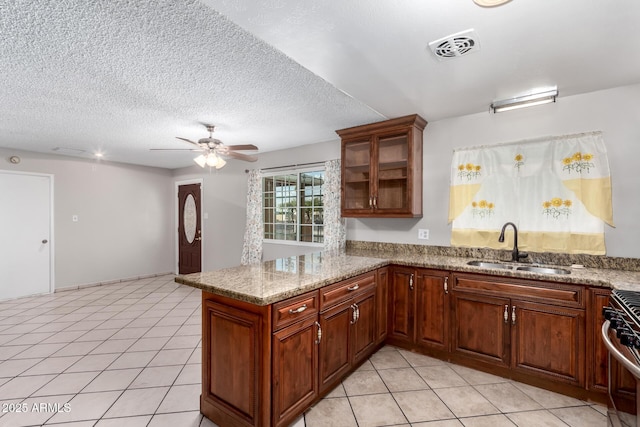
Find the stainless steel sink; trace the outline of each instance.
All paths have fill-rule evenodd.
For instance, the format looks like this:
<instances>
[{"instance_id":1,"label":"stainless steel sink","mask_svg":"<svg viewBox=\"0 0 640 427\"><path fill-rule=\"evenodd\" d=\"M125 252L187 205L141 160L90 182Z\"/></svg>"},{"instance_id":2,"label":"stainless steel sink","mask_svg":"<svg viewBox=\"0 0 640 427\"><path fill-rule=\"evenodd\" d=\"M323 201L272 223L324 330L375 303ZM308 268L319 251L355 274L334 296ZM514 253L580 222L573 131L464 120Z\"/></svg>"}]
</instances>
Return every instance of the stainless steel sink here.
<instances>
[{"instance_id":1,"label":"stainless steel sink","mask_svg":"<svg viewBox=\"0 0 640 427\"><path fill-rule=\"evenodd\" d=\"M522 265L503 263L491 262L476 260L467 262L467 265L490 269L504 269L528 272L534 273L555 275L564 274L571 274L570 270L561 268L560 268L526 265Z\"/></svg>"},{"instance_id":2,"label":"stainless steel sink","mask_svg":"<svg viewBox=\"0 0 640 427\"><path fill-rule=\"evenodd\" d=\"M509 265L505 264L491 262L479 261L473 260L475 261L470 261L466 264L473 266L496 269L513 269L514 267L513 265Z\"/></svg>"},{"instance_id":3,"label":"stainless steel sink","mask_svg":"<svg viewBox=\"0 0 640 427\"><path fill-rule=\"evenodd\" d=\"M519 271L526 271L535 273L546 274L571 274L570 270L559 268L542 267L534 266L520 266L515 269Z\"/></svg>"}]
</instances>

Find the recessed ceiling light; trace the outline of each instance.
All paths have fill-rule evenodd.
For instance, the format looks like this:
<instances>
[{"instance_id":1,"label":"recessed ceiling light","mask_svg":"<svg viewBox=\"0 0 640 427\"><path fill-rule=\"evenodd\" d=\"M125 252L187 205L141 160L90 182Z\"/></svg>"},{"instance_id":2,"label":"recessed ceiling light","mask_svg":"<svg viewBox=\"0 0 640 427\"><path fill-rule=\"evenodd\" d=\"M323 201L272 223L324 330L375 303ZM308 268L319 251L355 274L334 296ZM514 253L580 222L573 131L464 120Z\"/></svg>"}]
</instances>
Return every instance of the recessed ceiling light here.
<instances>
[{"instance_id":1,"label":"recessed ceiling light","mask_svg":"<svg viewBox=\"0 0 640 427\"><path fill-rule=\"evenodd\" d=\"M478 5L484 7L494 7L502 5L510 1L511 0L472 0Z\"/></svg>"}]
</instances>

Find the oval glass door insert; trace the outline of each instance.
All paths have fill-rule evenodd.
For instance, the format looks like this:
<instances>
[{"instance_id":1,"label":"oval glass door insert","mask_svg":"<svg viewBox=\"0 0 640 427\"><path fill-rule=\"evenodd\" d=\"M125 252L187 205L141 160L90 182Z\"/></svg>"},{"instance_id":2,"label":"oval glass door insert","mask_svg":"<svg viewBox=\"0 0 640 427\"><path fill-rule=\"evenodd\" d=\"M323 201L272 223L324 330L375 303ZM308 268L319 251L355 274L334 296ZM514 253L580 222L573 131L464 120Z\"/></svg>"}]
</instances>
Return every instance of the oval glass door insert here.
<instances>
[{"instance_id":1,"label":"oval glass door insert","mask_svg":"<svg viewBox=\"0 0 640 427\"><path fill-rule=\"evenodd\" d=\"M192 243L195 239L197 223L197 212L195 200L192 194L189 194L185 201L183 213L183 222L185 237L188 243Z\"/></svg>"}]
</instances>

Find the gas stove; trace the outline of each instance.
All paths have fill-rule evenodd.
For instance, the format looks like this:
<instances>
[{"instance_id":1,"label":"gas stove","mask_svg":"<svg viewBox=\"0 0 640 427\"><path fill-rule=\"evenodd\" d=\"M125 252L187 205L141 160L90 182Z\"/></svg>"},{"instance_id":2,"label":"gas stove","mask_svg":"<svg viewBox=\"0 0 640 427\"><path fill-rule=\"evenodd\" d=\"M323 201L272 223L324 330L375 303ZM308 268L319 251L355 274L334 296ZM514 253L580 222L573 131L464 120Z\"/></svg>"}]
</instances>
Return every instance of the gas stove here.
<instances>
[{"instance_id":1,"label":"gas stove","mask_svg":"<svg viewBox=\"0 0 640 427\"><path fill-rule=\"evenodd\" d=\"M633 355L636 365L640 367L640 292L619 290L614 290L611 295L610 300L610 307L603 307L603 314L605 319L610 321L609 327L616 332L616 336L622 345L628 348L629 352Z\"/></svg>"},{"instance_id":2,"label":"gas stove","mask_svg":"<svg viewBox=\"0 0 640 427\"><path fill-rule=\"evenodd\" d=\"M603 307L603 315L606 320L602 327L602 339L609 352L609 408L608 412L609 426L640 427L640 419L637 415L636 405L630 406L617 391L617 387L612 386L613 373L612 368L614 361L619 363L628 372L629 378L635 378L635 386L636 396L640 396L640 359L640 292L636 291L614 290L611 294L608 307Z\"/></svg>"}]
</instances>

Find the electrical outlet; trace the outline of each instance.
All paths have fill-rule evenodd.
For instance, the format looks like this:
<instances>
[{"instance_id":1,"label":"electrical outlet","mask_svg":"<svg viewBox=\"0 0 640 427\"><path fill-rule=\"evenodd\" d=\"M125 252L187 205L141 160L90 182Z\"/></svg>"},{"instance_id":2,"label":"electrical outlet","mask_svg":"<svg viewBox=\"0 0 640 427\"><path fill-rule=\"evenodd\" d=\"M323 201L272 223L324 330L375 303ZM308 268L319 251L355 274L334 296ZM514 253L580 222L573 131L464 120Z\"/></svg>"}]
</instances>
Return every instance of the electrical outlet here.
<instances>
[{"instance_id":1,"label":"electrical outlet","mask_svg":"<svg viewBox=\"0 0 640 427\"><path fill-rule=\"evenodd\" d=\"M428 240L429 238L429 229L419 229L418 232L418 239L423 240Z\"/></svg>"}]
</instances>

